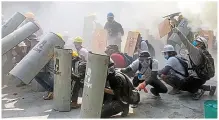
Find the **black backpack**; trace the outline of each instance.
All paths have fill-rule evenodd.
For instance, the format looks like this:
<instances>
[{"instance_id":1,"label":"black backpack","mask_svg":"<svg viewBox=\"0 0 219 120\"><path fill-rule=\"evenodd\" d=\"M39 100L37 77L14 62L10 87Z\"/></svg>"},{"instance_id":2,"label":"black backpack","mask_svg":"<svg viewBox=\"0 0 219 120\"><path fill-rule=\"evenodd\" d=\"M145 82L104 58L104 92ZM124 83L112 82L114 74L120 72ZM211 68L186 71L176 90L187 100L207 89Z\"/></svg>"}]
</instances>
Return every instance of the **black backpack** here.
<instances>
[{"instance_id":1,"label":"black backpack","mask_svg":"<svg viewBox=\"0 0 219 120\"><path fill-rule=\"evenodd\" d=\"M194 64L190 57L189 55L189 57L192 68L192 70L194 70L197 74L200 79L208 81L206 80L210 80L210 78L214 77L215 73L214 59L212 57L210 53L206 50L201 50L202 52L203 60L201 64L197 66L197 65Z\"/></svg>"},{"instance_id":2,"label":"black backpack","mask_svg":"<svg viewBox=\"0 0 219 120\"><path fill-rule=\"evenodd\" d=\"M138 91L139 90L136 90L131 82L130 78L125 74L121 72L117 71L116 70L116 75L119 76L121 76L121 78L124 78L124 82L125 80L124 85L125 91L127 92L126 97L127 95L127 102L130 104L138 104L140 101L140 95ZM128 87L128 91L127 89Z\"/></svg>"},{"instance_id":3,"label":"black backpack","mask_svg":"<svg viewBox=\"0 0 219 120\"><path fill-rule=\"evenodd\" d=\"M189 70L187 61L189 61L182 57L175 56L175 59L176 57L182 66L183 66L185 74L183 74L179 72L176 70L175 71L172 67L172 70L178 74L179 74L184 77L188 77L189 75L188 70Z\"/></svg>"}]
</instances>

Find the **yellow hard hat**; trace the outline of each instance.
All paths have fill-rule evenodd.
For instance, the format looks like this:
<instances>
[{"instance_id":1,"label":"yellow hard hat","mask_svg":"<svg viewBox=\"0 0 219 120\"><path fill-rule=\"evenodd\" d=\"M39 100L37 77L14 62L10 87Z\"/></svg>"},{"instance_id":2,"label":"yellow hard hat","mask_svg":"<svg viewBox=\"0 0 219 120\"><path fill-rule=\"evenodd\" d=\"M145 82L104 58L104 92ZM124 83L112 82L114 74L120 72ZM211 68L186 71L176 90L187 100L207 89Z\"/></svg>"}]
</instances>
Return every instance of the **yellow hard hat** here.
<instances>
[{"instance_id":1,"label":"yellow hard hat","mask_svg":"<svg viewBox=\"0 0 219 120\"><path fill-rule=\"evenodd\" d=\"M55 34L63 40L63 38L62 34L58 33Z\"/></svg>"},{"instance_id":2,"label":"yellow hard hat","mask_svg":"<svg viewBox=\"0 0 219 120\"><path fill-rule=\"evenodd\" d=\"M76 51L72 51L72 57L78 57L79 56L77 52Z\"/></svg>"},{"instance_id":3,"label":"yellow hard hat","mask_svg":"<svg viewBox=\"0 0 219 120\"><path fill-rule=\"evenodd\" d=\"M74 40L74 42L82 43L83 41L84 40L80 37L76 37Z\"/></svg>"},{"instance_id":4,"label":"yellow hard hat","mask_svg":"<svg viewBox=\"0 0 219 120\"><path fill-rule=\"evenodd\" d=\"M26 18L32 18L33 19L35 15L31 12L27 12L25 15Z\"/></svg>"}]
</instances>

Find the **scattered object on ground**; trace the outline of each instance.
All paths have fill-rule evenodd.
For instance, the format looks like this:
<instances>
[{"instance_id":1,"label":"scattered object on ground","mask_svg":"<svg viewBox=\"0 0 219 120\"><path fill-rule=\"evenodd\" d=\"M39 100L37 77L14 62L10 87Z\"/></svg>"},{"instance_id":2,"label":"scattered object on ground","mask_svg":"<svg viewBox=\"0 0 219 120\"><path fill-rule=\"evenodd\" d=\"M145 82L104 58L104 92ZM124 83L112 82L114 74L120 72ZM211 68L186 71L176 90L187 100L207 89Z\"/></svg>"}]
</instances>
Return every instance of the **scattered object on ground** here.
<instances>
[{"instance_id":1,"label":"scattered object on ground","mask_svg":"<svg viewBox=\"0 0 219 120\"><path fill-rule=\"evenodd\" d=\"M13 93L13 95L17 95L19 93Z\"/></svg>"},{"instance_id":2,"label":"scattered object on ground","mask_svg":"<svg viewBox=\"0 0 219 120\"><path fill-rule=\"evenodd\" d=\"M217 100L208 100L204 102L204 117L207 118L217 118Z\"/></svg>"}]
</instances>

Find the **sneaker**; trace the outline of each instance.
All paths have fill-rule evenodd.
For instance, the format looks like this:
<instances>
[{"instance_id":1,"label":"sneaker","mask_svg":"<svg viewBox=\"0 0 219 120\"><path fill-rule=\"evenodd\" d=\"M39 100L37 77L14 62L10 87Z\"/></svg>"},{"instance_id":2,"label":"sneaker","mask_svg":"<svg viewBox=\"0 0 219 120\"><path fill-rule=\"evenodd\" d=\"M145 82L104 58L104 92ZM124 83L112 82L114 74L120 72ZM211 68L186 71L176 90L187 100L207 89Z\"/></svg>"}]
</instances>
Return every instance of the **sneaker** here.
<instances>
[{"instance_id":1,"label":"sneaker","mask_svg":"<svg viewBox=\"0 0 219 120\"><path fill-rule=\"evenodd\" d=\"M156 96L160 96L159 93L156 92L154 88L151 88L150 90L153 95Z\"/></svg>"},{"instance_id":2,"label":"sneaker","mask_svg":"<svg viewBox=\"0 0 219 120\"><path fill-rule=\"evenodd\" d=\"M48 94L42 98L45 100L52 100L53 98L53 92L48 92Z\"/></svg>"},{"instance_id":3,"label":"sneaker","mask_svg":"<svg viewBox=\"0 0 219 120\"><path fill-rule=\"evenodd\" d=\"M211 96L213 96L216 90L216 86L211 86L209 94Z\"/></svg>"},{"instance_id":4,"label":"sneaker","mask_svg":"<svg viewBox=\"0 0 219 120\"><path fill-rule=\"evenodd\" d=\"M196 93L194 93L192 98L195 100L199 100L201 98L205 91L203 89L199 89Z\"/></svg>"},{"instance_id":5,"label":"sneaker","mask_svg":"<svg viewBox=\"0 0 219 120\"><path fill-rule=\"evenodd\" d=\"M26 86L26 84L25 83L21 81L18 85L15 86L18 87Z\"/></svg>"},{"instance_id":6,"label":"sneaker","mask_svg":"<svg viewBox=\"0 0 219 120\"><path fill-rule=\"evenodd\" d=\"M79 104L76 102L71 102L71 108L73 109L77 109L81 107L81 104Z\"/></svg>"},{"instance_id":7,"label":"sneaker","mask_svg":"<svg viewBox=\"0 0 219 120\"><path fill-rule=\"evenodd\" d=\"M175 88L173 88L168 94L172 95L179 94L180 94L180 90L179 90Z\"/></svg>"},{"instance_id":8,"label":"sneaker","mask_svg":"<svg viewBox=\"0 0 219 120\"><path fill-rule=\"evenodd\" d=\"M126 117L128 115L129 111L129 104L127 104L126 106L125 104L123 111L121 115L121 117Z\"/></svg>"}]
</instances>

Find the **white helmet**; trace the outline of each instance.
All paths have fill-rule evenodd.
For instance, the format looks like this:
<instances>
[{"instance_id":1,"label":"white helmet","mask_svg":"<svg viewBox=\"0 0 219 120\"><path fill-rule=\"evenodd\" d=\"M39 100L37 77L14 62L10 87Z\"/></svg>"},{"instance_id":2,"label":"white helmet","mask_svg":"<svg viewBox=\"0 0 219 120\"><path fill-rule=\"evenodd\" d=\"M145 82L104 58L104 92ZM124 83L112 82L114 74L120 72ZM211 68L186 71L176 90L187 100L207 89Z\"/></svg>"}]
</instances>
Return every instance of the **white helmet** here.
<instances>
[{"instance_id":1,"label":"white helmet","mask_svg":"<svg viewBox=\"0 0 219 120\"><path fill-rule=\"evenodd\" d=\"M171 45L165 45L164 47L164 51L162 51L163 53L166 52L170 52L175 51L174 47Z\"/></svg>"},{"instance_id":2,"label":"white helmet","mask_svg":"<svg viewBox=\"0 0 219 120\"><path fill-rule=\"evenodd\" d=\"M208 40L207 42L206 38L199 36L195 39L198 41L202 43L204 43L205 47L208 48Z\"/></svg>"}]
</instances>

